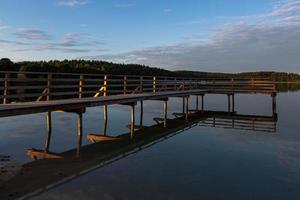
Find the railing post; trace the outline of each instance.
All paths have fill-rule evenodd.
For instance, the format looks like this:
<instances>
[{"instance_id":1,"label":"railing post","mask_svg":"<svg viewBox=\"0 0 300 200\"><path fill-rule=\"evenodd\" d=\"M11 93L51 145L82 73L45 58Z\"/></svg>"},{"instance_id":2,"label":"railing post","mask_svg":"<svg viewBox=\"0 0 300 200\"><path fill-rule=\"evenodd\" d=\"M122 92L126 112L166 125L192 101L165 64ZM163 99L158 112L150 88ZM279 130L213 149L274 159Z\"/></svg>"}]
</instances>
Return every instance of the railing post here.
<instances>
[{"instance_id":1,"label":"railing post","mask_svg":"<svg viewBox=\"0 0 300 200\"><path fill-rule=\"evenodd\" d=\"M174 86L176 92L177 90L177 78L175 76L174 81Z\"/></svg>"},{"instance_id":2,"label":"railing post","mask_svg":"<svg viewBox=\"0 0 300 200\"><path fill-rule=\"evenodd\" d=\"M108 106L106 105L104 105L103 109L103 113L104 117L103 115L104 121L104 130L103 131L105 136L107 132L107 128L108 114Z\"/></svg>"},{"instance_id":3,"label":"railing post","mask_svg":"<svg viewBox=\"0 0 300 200\"><path fill-rule=\"evenodd\" d=\"M276 93L272 93L271 95L272 99L272 113L274 117L276 113L277 113L276 108Z\"/></svg>"},{"instance_id":4,"label":"railing post","mask_svg":"<svg viewBox=\"0 0 300 200\"><path fill-rule=\"evenodd\" d=\"M189 111L189 97L187 97L189 96L185 97L186 101L185 108L185 117L186 121L188 121Z\"/></svg>"},{"instance_id":5,"label":"railing post","mask_svg":"<svg viewBox=\"0 0 300 200\"><path fill-rule=\"evenodd\" d=\"M232 112L235 112L235 96L233 92L232 97Z\"/></svg>"},{"instance_id":6,"label":"railing post","mask_svg":"<svg viewBox=\"0 0 300 200\"><path fill-rule=\"evenodd\" d=\"M84 80L84 76L82 75L80 75L79 86L79 98L82 98L83 96L83 86L84 82L83 84Z\"/></svg>"},{"instance_id":7,"label":"railing post","mask_svg":"<svg viewBox=\"0 0 300 200\"><path fill-rule=\"evenodd\" d=\"M8 102L9 87L9 82L10 74L8 73L5 74L4 87L3 102L3 104L7 104Z\"/></svg>"},{"instance_id":8,"label":"railing post","mask_svg":"<svg viewBox=\"0 0 300 200\"><path fill-rule=\"evenodd\" d=\"M230 94L227 94L228 98L228 112L230 112L231 108L230 110L231 105L230 98Z\"/></svg>"},{"instance_id":9,"label":"railing post","mask_svg":"<svg viewBox=\"0 0 300 200\"><path fill-rule=\"evenodd\" d=\"M124 95L127 94L127 76L124 76L123 83L123 91Z\"/></svg>"},{"instance_id":10,"label":"railing post","mask_svg":"<svg viewBox=\"0 0 300 200\"><path fill-rule=\"evenodd\" d=\"M141 76L140 79L140 91L142 94L144 90L143 87L143 76Z\"/></svg>"},{"instance_id":11,"label":"railing post","mask_svg":"<svg viewBox=\"0 0 300 200\"><path fill-rule=\"evenodd\" d=\"M47 115L47 119L46 117L47 123L47 135L45 145L45 152L49 152L51 138L52 130L52 125L51 112L48 112Z\"/></svg>"},{"instance_id":12,"label":"railing post","mask_svg":"<svg viewBox=\"0 0 300 200\"><path fill-rule=\"evenodd\" d=\"M107 90L108 80L108 76L106 75L104 75L104 79L103 86L104 87L103 96L107 96L108 91Z\"/></svg>"},{"instance_id":13,"label":"railing post","mask_svg":"<svg viewBox=\"0 0 300 200\"><path fill-rule=\"evenodd\" d=\"M185 97L182 97L182 113L185 113L185 105L186 101L185 103Z\"/></svg>"},{"instance_id":14,"label":"railing post","mask_svg":"<svg viewBox=\"0 0 300 200\"><path fill-rule=\"evenodd\" d=\"M153 77L153 93L157 92L156 91L156 77Z\"/></svg>"},{"instance_id":15,"label":"railing post","mask_svg":"<svg viewBox=\"0 0 300 200\"><path fill-rule=\"evenodd\" d=\"M104 133L106 136L107 128L107 120L108 116L107 118L108 110L108 106L106 105L105 104L103 108L104 110ZM108 77L106 74L104 77L103 88L104 86L103 96L107 96L107 91Z\"/></svg>"},{"instance_id":16,"label":"railing post","mask_svg":"<svg viewBox=\"0 0 300 200\"><path fill-rule=\"evenodd\" d=\"M48 74L47 83L47 100L48 102L51 98L51 92L52 78L52 74Z\"/></svg>"},{"instance_id":17,"label":"railing post","mask_svg":"<svg viewBox=\"0 0 300 200\"><path fill-rule=\"evenodd\" d=\"M107 126L107 105L104 105L103 107L103 111L104 117L103 116L104 120L104 133L106 136ZM108 79L107 75L104 75L103 80L103 86L104 88L103 92L103 96L107 96L107 83Z\"/></svg>"},{"instance_id":18,"label":"railing post","mask_svg":"<svg viewBox=\"0 0 300 200\"><path fill-rule=\"evenodd\" d=\"M234 79L232 77L231 80L232 93L234 93Z\"/></svg>"},{"instance_id":19,"label":"railing post","mask_svg":"<svg viewBox=\"0 0 300 200\"><path fill-rule=\"evenodd\" d=\"M143 101L140 101L140 124L139 125L141 129L143 125Z\"/></svg>"},{"instance_id":20,"label":"railing post","mask_svg":"<svg viewBox=\"0 0 300 200\"><path fill-rule=\"evenodd\" d=\"M164 103L164 128L168 127L167 126L167 116L168 104L168 100L165 100Z\"/></svg>"},{"instance_id":21,"label":"railing post","mask_svg":"<svg viewBox=\"0 0 300 200\"><path fill-rule=\"evenodd\" d=\"M82 113L80 112L78 113L77 122L77 147L76 156L79 157L80 155L80 153L82 142L83 129L82 122Z\"/></svg>"},{"instance_id":22,"label":"railing post","mask_svg":"<svg viewBox=\"0 0 300 200\"><path fill-rule=\"evenodd\" d=\"M213 127L217 126L216 125L216 119L217 118L213 117Z\"/></svg>"},{"instance_id":23,"label":"railing post","mask_svg":"<svg viewBox=\"0 0 300 200\"><path fill-rule=\"evenodd\" d=\"M276 80L277 79L273 78L273 92L276 92Z\"/></svg>"},{"instance_id":24,"label":"railing post","mask_svg":"<svg viewBox=\"0 0 300 200\"><path fill-rule=\"evenodd\" d=\"M201 97L201 111L204 111L204 94L202 94Z\"/></svg>"},{"instance_id":25,"label":"railing post","mask_svg":"<svg viewBox=\"0 0 300 200\"><path fill-rule=\"evenodd\" d=\"M133 104L131 105L130 118L131 121L130 122L130 137L132 140L134 136L135 122L135 104Z\"/></svg>"},{"instance_id":26,"label":"railing post","mask_svg":"<svg viewBox=\"0 0 300 200\"><path fill-rule=\"evenodd\" d=\"M164 80L164 91L167 91L168 83L167 77L165 77Z\"/></svg>"}]
</instances>

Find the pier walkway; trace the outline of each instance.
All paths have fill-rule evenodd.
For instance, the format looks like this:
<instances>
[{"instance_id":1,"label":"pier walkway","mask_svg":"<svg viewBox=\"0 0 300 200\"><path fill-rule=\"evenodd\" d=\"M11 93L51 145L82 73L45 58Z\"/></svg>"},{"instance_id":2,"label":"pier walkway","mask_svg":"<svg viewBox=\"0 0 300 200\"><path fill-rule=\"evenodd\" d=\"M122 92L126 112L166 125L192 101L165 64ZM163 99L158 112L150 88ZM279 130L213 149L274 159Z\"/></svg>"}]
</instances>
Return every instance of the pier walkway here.
<instances>
[{"instance_id":1,"label":"pier walkway","mask_svg":"<svg viewBox=\"0 0 300 200\"><path fill-rule=\"evenodd\" d=\"M14 72L2 71L0 74L0 101L2 98L2 105L0 105L0 117L29 114L42 112L63 111L75 111L79 112L87 107L100 106L106 106L114 104L130 104L146 100L166 100L171 97L183 97L183 108L191 95L197 96L196 107L198 107L198 96L201 96L202 103L201 108L203 109L204 96L207 94L223 94L228 95L228 108L234 110L234 94L270 94L275 102L276 93L275 82L269 79L245 79L223 78L197 78L175 77L141 76L113 75L91 74L57 73L23 72Z\"/></svg>"},{"instance_id":2,"label":"pier walkway","mask_svg":"<svg viewBox=\"0 0 300 200\"><path fill-rule=\"evenodd\" d=\"M81 144L81 140L83 133L82 116L87 107L104 106L104 124L107 124L108 116L108 105L119 104L131 106L129 127L132 138L135 130L143 128L143 102L147 100L158 100L163 101L164 105L163 112L163 117L153 119L158 123L163 123L167 128L168 118L168 99L173 97L182 98L182 112L178 113L173 113L175 117L184 117L188 122L189 115L193 112L204 111L204 96L207 94L223 94L228 96L228 112L235 112L235 94L264 94L271 95L273 116L276 116L276 88L274 80L267 79L219 78L198 78L176 77L116 75L90 74L58 73L24 72L0 71L0 99L2 99L2 105L0 105L0 117L4 117L46 112L47 114L47 126L48 132L47 137L51 137L52 127L51 113L57 111L72 112L78 114L77 127L78 142ZM139 124L135 125L135 105L140 101L140 109ZM196 96L194 109L189 109L189 96ZM46 142L46 152L47 150L50 142ZM201 102L199 106L199 97L201 97ZM106 128L103 133L106 135Z\"/></svg>"}]
</instances>

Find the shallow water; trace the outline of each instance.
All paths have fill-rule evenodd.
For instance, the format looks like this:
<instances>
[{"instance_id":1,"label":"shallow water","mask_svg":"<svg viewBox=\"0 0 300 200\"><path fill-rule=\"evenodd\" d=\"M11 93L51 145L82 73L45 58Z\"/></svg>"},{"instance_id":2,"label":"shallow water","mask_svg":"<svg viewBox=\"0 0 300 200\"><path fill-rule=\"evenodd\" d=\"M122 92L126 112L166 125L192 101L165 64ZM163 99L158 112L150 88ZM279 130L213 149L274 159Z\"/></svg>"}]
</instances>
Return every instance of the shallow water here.
<instances>
[{"instance_id":1,"label":"shallow water","mask_svg":"<svg viewBox=\"0 0 300 200\"><path fill-rule=\"evenodd\" d=\"M36 195L32 199L300 199L300 125L299 121L300 105L300 92L289 92L287 93L279 93L277 97L277 106L278 120L275 132L268 132L228 128L204 127L199 124L168 139L104 166ZM26 149L33 147L39 149L43 149L46 134L45 113L25 116L1 118L0 149L0 155L9 156L10 161L15 166L20 166L33 160L26 155ZM53 113L53 133L50 150L54 152L62 152L76 147L76 115L69 113ZM272 116L271 97L264 95L237 95L235 100L237 113L244 114ZM111 106L109 110L108 134L113 136L128 132L126 126L129 122L129 108L125 106ZM101 108L89 108L84 115L84 133L101 133L103 126L103 116ZM162 102L156 101L149 101L144 103L144 119L145 125L154 124L152 117L162 116L163 106ZM206 95L205 100L205 110L227 110L227 95ZM169 104L169 117L172 117L171 113L181 111L181 99L172 99ZM3 175L1 179L6 180L14 176L14 172L9 175ZM194 107L195 103L192 96L189 107ZM89 143L84 135L83 145ZM3 163L9 163L4 159ZM14 171L18 171L18 167Z\"/></svg>"}]
</instances>

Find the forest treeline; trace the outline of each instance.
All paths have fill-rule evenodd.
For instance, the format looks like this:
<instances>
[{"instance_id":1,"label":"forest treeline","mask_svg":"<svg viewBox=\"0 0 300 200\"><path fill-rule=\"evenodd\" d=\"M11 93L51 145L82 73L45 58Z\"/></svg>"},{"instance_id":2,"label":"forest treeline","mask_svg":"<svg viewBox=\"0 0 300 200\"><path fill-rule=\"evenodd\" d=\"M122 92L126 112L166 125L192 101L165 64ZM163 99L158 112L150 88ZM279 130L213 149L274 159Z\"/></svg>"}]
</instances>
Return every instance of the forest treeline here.
<instances>
[{"instance_id":1,"label":"forest treeline","mask_svg":"<svg viewBox=\"0 0 300 200\"><path fill-rule=\"evenodd\" d=\"M135 75L160 76L190 77L209 78L270 78L274 79L279 82L300 82L300 75L295 73L277 72L254 72L232 73L217 73L211 72L189 71L172 71L164 69L159 68L155 68L143 65L135 64L119 64L110 62L90 60L66 60L60 61L56 60L46 61L31 61L13 62L7 58L2 58L0 61L0 71L11 71L46 72L69 73L87 73L96 74L94 73L102 74Z\"/></svg>"}]
</instances>

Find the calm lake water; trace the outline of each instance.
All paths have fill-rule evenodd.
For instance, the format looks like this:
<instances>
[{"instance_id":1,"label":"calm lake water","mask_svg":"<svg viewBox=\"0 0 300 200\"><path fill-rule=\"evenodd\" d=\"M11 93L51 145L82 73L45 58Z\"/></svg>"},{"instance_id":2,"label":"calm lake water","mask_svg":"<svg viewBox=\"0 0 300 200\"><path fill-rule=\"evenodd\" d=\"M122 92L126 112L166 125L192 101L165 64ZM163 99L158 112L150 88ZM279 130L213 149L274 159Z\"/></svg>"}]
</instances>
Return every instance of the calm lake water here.
<instances>
[{"instance_id":1,"label":"calm lake water","mask_svg":"<svg viewBox=\"0 0 300 200\"><path fill-rule=\"evenodd\" d=\"M240 130L228 127L224 128L208 127L197 125L163 141L111 163L97 168L36 195L32 198L37 200L58 199L131 199L251 199L300 199L300 92L277 93L277 106L278 120L275 132L270 132L247 130ZM30 148L43 149L45 140L46 132L45 113L15 117L0 118L0 153L2 157L0 162L3 170L8 165L21 166L26 163L34 161L26 153L26 149ZM76 115L69 113L53 113L53 134L50 148L51 152L63 152L76 147ZM237 95L235 101L237 114L272 116L272 104L271 97L267 95ZM129 107L123 106L113 106L109 108L108 134L114 136L127 132L126 126L129 122ZM86 139L86 134L91 133L101 134L103 127L103 112L101 107L88 108L84 116L84 131L83 144L91 143ZM144 121L146 126L154 124L152 117L162 117L163 103L158 101L146 101L144 105ZM227 95L206 95L205 100L205 110L227 111ZM169 117L172 118L172 112L181 112L181 99L171 99L169 105ZM0 176L0 180L4 183L18 172L3 172ZM190 107L195 107L194 97L190 97ZM8 162L6 156L10 156ZM138 107L135 112L139 113Z\"/></svg>"}]
</instances>

